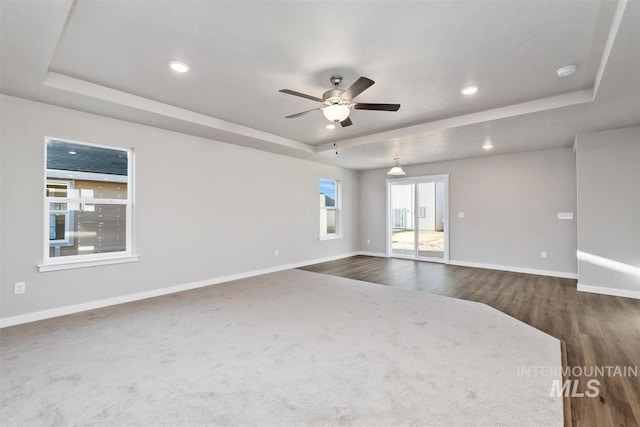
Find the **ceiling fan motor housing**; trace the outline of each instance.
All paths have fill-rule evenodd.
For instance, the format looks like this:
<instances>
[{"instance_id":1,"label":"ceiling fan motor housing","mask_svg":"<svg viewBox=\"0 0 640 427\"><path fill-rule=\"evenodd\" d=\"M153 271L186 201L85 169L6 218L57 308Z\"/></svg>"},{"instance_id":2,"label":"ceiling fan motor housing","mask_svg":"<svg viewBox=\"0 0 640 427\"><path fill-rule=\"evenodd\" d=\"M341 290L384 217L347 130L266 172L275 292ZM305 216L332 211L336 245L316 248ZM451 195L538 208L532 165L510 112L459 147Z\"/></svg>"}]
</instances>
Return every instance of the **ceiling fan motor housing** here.
<instances>
[{"instance_id":1,"label":"ceiling fan motor housing","mask_svg":"<svg viewBox=\"0 0 640 427\"><path fill-rule=\"evenodd\" d=\"M323 94L323 104L328 105L336 105L334 104L343 105L350 105L351 102L342 98L342 94L344 93L344 90L336 89L331 90L327 91Z\"/></svg>"}]
</instances>

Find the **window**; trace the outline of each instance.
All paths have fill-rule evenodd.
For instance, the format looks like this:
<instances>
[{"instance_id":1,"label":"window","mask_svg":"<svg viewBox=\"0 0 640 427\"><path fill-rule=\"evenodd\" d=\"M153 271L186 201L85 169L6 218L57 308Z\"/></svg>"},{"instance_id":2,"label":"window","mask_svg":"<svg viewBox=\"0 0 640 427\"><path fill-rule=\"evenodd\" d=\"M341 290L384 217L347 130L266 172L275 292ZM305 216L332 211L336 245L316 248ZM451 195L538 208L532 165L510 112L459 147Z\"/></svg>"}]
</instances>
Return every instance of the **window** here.
<instances>
[{"instance_id":1,"label":"window","mask_svg":"<svg viewBox=\"0 0 640 427\"><path fill-rule=\"evenodd\" d=\"M340 182L336 180L321 179L319 184L320 202L320 239L325 239L341 237L341 222L340 199Z\"/></svg>"},{"instance_id":2,"label":"window","mask_svg":"<svg viewBox=\"0 0 640 427\"><path fill-rule=\"evenodd\" d=\"M48 138L44 141L46 145L45 198L45 235L43 264L39 266L41 271L137 260L132 249L132 150L100 146L91 144Z\"/></svg>"}]
</instances>

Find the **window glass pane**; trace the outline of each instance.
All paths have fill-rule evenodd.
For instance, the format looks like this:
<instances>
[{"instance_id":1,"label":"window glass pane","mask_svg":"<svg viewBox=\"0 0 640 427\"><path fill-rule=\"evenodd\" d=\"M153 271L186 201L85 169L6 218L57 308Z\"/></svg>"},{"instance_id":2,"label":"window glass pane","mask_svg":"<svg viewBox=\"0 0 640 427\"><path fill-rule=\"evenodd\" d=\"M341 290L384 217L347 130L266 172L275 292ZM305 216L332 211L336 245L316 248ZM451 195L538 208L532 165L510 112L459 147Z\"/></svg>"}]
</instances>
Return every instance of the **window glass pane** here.
<instances>
[{"instance_id":1,"label":"window glass pane","mask_svg":"<svg viewBox=\"0 0 640 427\"><path fill-rule=\"evenodd\" d=\"M126 214L127 206L123 204L90 204L86 203L66 204L68 211L53 213L54 207L58 208L64 204L50 203L51 211L49 229L50 242L49 247L49 256L53 258L75 255L92 254L126 251Z\"/></svg>"},{"instance_id":2,"label":"window glass pane","mask_svg":"<svg viewBox=\"0 0 640 427\"><path fill-rule=\"evenodd\" d=\"M128 169L128 160L127 151L116 149L98 147L87 145L54 140L47 141L47 169L93 173L121 176L126 176Z\"/></svg>"},{"instance_id":3,"label":"window glass pane","mask_svg":"<svg viewBox=\"0 0 640 427\"><path fill-rule=\"evenodd\" d=\"M47 197L95 198L126 199L128 182L128 152L124 150L105 148L53 140L48 140L47 145L47 184L46 193Z\"/></svg>"},{"instance_id":4,"label":"window glass pane","mask_svg":"<svg viewBox=\"0 0 640 427\"><path fill-rule=\"evenodd\" d=\"M330 180L321 179L320 181L319 188L321 196L321 207L336 207L336 181Z\"/></svg>"},{"instance_id":5,"label":"window glass pane","mask_svg":"<svg viewBox=\"0 0 640 427\"><path fill-rule=\"evenodd\" d=\"M64 240L66 235L66 225L67 217L66 213L50 213L49 237L50 241Z\"/></svg>"},{"instance_id":6,"label":"window glass pane","mask_svg":"<svg viewBox=\"0 0 640 427\"><path fill-rule=\"evenodd\" d=\"M339 182L335 180L321 179L319 182L320 204L320 235L339 234L339 217L340 213L338 207L340 204L338 200L340 196L339 191Z\"/></svg>"},{"instance_id":7,"label":"window glass pane","mask_svg":"<svg viewBox=\"0 0 640 427\"><path fill-rule=\"evenodd\" d=\"M336 232L336 210L334 209L327 209L326 211L325 209L326 215L326 229L325 234L331 234Z\"/></svg>"}]
</instances>

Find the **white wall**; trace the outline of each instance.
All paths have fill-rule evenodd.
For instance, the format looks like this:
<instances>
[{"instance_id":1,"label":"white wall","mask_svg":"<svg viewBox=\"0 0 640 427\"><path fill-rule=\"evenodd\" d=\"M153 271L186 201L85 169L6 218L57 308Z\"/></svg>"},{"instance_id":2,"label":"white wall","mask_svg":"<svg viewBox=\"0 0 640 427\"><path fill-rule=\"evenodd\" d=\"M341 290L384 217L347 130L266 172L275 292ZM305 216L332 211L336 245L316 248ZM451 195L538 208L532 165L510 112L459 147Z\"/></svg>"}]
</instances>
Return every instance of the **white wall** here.
<instances>
[{"instance_id":1,"label":"white wall","mask_svg":"<svg viewBox=\"0 0 640 427\"><path fill-rule=\"evenodd\" d=\"M268 153L2 95L0 99L2 129L0 136L0 180L1 186L0 231L0 319L77 304L160 289L191 282L350 253L358 249L358 172ZM135 204L136 248L141 258L134 263L39 273L35 266L43 261L43 194L44 136L50 136L135 149ZM344 239L318 241L319 220L318 187L320 177L338 179L342 183ZM27 282L27 292L22 295L13 295L14 282ZM279 248L279 257L273 254Z\"/></svg>"},{"instance_id":2,"label":"white wall","mask_svg":"<svg viewBox=\"0 0 640 427\"><path fill-rule=\"evenodd\" d=\"M170 287L178 285L362 251L386 253L386 169L366 171L360 173L11 97L0 95L0 319ZM576 214L576 159L570 149L558 149L407 166L408 176L450 174L450 260L455 263L570 276L577 274L575 220L557 220L557 212L574 212L580 222L580 250L639 270L640 266L640 127L580 135L577 140L580 208ZM142 258L135 263L40 273L35 266L42 261L44 136L134 148L136 155L136 251ZM342 181L344 239L319 241L318 179L333 178ZM637 292L640 286L639 276L580 261L580 285L609 288L612 292ZM13 295L13 284L19 281L28 282L26 295ZM542 250L549 254L546 260L539 257ZM465 212L464 220L457 217L457 212Z\"/></svg>"},{"instance_id":3,"label":"white wall","mask_svg":"<svg viewBox=\"0 0 640 427\"><path fill-rule=\"evenodd\" d=\"M579 135L576 139L578 214L578 252L579 289L595 292L640 298L640 126Z\"/></svg>"},{"instance_id":4,"label":"white wall","mask_svg":"<svg viewBox=\"0 0 640 427\"><path fill-rule=\"evenodd\" d=\"M576 212L575 182L575 158L571 149L556 149L445 162L415 165L404 167L408 177L444 174L449 174L450 262L492 266L572 277L576 275L576 225L574 220L557 220L557 212ZM386 253L385 221L386 215L386 169L360 172L360 209L364 214L359 225L362 251ZM548 259L540 259L541 251L547 251ZM457 217L458 212L465 212L464 220Z\"/></svg>"}]
</instances>

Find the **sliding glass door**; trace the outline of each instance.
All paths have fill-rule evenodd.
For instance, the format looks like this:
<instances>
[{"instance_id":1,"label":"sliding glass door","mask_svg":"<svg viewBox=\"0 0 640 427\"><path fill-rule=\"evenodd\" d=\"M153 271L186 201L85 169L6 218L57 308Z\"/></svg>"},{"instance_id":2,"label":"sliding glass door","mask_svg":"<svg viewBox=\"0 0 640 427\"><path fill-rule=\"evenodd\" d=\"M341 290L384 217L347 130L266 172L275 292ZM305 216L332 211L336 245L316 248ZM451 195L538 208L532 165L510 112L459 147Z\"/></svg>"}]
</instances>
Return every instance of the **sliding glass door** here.
<instances>
[{"instance_id":1,"label":"sliding glass door","mask_svg":"<svg viewBox=\"0 0 640 427\"><path fill-rule=\"evenodd\" d=\"M440 262L448 262L447 231L448 203L448 175L443 175L413 178L387 179L388 193L388 255L395 257L417 259Z\"/></svg>"}]
</instances>

